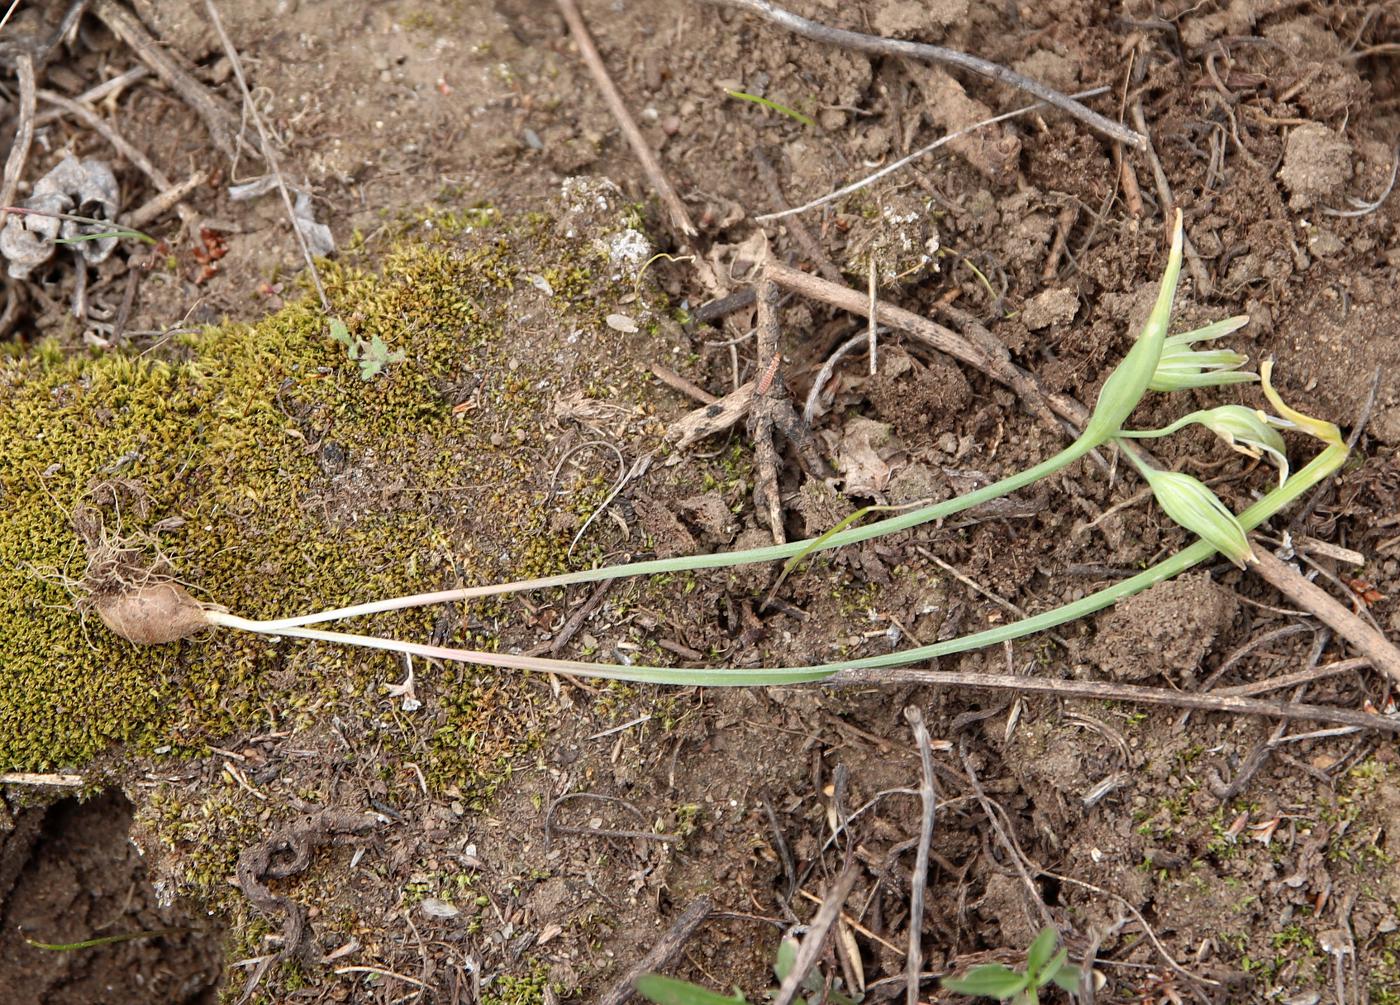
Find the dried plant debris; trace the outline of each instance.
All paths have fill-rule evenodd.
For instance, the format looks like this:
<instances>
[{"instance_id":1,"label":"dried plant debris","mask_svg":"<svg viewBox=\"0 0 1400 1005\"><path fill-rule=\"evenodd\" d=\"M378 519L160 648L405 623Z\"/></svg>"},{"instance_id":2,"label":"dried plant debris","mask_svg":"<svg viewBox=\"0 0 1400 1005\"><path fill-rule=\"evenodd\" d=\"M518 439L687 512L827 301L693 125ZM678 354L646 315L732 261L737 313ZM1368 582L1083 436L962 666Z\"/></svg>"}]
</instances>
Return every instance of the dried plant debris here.
<instances>
[{"instance_id":1,"label":"dried plant debris","mask_svg":"<svg viewBox=\"0 0 1400 1005\"><path fill-rule=\"evenodd\" d=\"M24 279L52 257L59 243L69 243L88 265L97 265L104 261L117 246L119 238L103 221L114 221L119 209L119 192L114 173L105 161L91 159L80 161L69 155L35 183L33 193L24 203L24 208L38 211L34 214L10 215L0 236L0 252L8 262L8 273L12 278ZM89 222L61 218L55 214L87 218Z\"/></svg>"}]
</instances>

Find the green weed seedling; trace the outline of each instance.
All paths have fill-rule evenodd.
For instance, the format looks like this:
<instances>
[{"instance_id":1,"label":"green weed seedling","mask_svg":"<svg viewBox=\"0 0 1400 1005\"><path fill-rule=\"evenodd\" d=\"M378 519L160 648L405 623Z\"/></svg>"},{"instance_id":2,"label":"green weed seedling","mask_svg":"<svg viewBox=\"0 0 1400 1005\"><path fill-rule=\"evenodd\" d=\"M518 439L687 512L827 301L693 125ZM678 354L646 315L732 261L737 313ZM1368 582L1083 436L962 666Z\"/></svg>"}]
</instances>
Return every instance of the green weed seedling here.
<instances>
[{"instance_id":1,"label":"green weed seedling","mask_svg":"<svg viewBox=\"0 0 1400 1005\"><path fill-rule=\"evenodd\" d=\"M637 979L635 986L639 994L656 1005L749 1005L748 1000L736 989L732 995L726 996L689 982L657 974L647 974ZM861 995L849 996L839 991L840 979L833 980L833 988L827 989L825 976L815 967L804 976L801 987L803 991L814 996L813 1001L823 1001L832 1005L859 1005ZM785 939L780 943L773 965L774 973L780 984L787 979L796 963L797 943L790 939ZM800 996L794 999L795 1005L807 1005L808 999ZM776 990L768 996L776 995Z\"/></svg>"},{"instance_id":2,"label":"green weed seedling","mask_svg":"<svg viewBox=\"0 0 1400 1005\"><path fill-rule=\"evenodd\" d=\"M1058 937L1054 928L1046 926L1028 948L1025 971L1019 971L1000 964L987 964L975 967L961 977L942 979L941 983L944 989L961 994L1011 1001L1015 1005L1038 1005L1040 989L1053 984L1072 994L1077 992L1081 979L1081 969L1068 964L1066 948L1056 949Z\"/></svg>"},{"instance_id":3,"label":"green weed seedling","mask_svg":"<svg viewBox=\"0 0 1400 1005\"><path fill-rule=\"evenodd\" d=\"M362 378L367 381L371 380L381 372L389 364L403 361L405 357L404 350L390 351L382 338L376 333L368 342L350 333L347 325L338 318L331 318L330 323L330 334L332 339L346 347L349 358L358 363Z\"/></svg>"},{"instance_id":4,"label":"green weed seedling","mask_svg":"<svg viewBox=\"0 0 1400 1005\"><path fill-rule=\"evenodd\" d=\"M146 577L141 584L109 597L99 611L108 627L131 641L148 644L172 641L211 626L355 646L492 667L562 673L638 682L695 686L770 686L820 682L843 670L876 669L914 663L1010 641L1081 618L1179 574L1218 553L1243 566L1254 559L1245 533L1282 510L1343 465L1349 452L1336 426L1289 409L1271 385L1271 361L1265 361L1258 375L1238 370L1245 360L1228 350L1192 351L1191 345L1235 330L1244 322L1238 317L1168 338L1168 323L1182 263L1183 230L1178 211L1168 261L1153 310L1133 346L1103 384L1094 409L1078 438L1051 458L970 493L865 524L838 527L816 538L749 550L687 556L602 567L535 579L402 596L280 619L252 620L196 601L170 578ZM1144 475L1164 512L1200 539L1142 572L1074 602L1016 622L942 642L875 656L817 665L744 669L629 666L464 649L309 627L329 621L510 593L636 576L664 574L806 558L809 554L882 537L952 515L1031 485L1112 442ZM1258 380L1273 413L1234 407L1193 413L1183 420L1208 426L1236 449L1256 457L1266 453L1279 465L1281 484L1236 516L1200 481L1184 473L1157 470L1134 444L1134 437L1167 435L1183 423L1151 431L1124 430L1125 422L1149 390L1166 392ZM366 344L338 320L332 322L332 337L346 346L367 380L398 359L377 336ZM1299 471L1289 474L1277 429L1299 431L1323 442L1325 448Z\"/></svg>"}]
</instances>

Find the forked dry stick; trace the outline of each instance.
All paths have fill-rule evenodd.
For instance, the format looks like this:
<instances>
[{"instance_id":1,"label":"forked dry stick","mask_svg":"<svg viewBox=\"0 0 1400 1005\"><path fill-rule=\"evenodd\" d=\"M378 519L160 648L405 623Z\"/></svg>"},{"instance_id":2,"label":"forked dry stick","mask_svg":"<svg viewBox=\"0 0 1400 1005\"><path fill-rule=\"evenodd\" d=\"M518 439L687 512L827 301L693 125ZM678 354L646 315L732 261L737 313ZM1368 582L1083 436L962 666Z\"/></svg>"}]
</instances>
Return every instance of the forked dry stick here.
<instances>
[{"instance_id":1,"label":"forked dry stick","mask_svg":"<svg viewBox=\"0 0 1400 1005\"><path fill-rule=\"evenodd\" d=\"M987 60L945 47L909 41L891 39L831 27L794 14L766 0L708 0L715 4L745 10L809 39L874 54L903 57L951 66L970 71L1024 91L1061 110L1114 140L1141 149L1147 143L1144 136L1088 108L1071 98L1030 78Z\"/></svg>"},{"instance_id":2,"label":"forked dry stick","mask_svg":"<svg viewBox=\"0 0 1400 1005\"><path fill-rule=\"evenodd\" d=\"M204 121L214 145L232 159L238 154L234 138L234 116L206 86L187 72L165 48L145 30L136 16L115 0L99 0L93 6L93 13L173 90L183 98Z\"/></svg>"}]
</instances>

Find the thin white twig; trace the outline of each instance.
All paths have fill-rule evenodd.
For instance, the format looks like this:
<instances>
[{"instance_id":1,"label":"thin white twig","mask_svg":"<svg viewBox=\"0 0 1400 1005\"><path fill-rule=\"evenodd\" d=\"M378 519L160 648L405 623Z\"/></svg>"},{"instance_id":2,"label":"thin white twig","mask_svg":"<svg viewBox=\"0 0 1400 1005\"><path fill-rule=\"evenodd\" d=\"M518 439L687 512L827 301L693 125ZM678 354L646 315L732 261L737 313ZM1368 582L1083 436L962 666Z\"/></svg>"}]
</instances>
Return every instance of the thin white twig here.
<instances>
[{"instance_id":1,"label":"thin white twig","mask_svg":"<svg viewBox=\"0 0 1400 1005\"><path fill-rule=\"evenodd\" d=\"M922 969L922 926L928 869L938 796L934 778L930 738L920 708L912 705L905 709L904 714L913 731L921 762L921 789L922 820L914 870L911 881L910 917L906 963L906 1005L919 1005L920 973Z\"/></svg>"},{"instance_id":2,"label":"thin white twig","mask_svg":"<svg viewBox=\"0 0 1400 1005\"><path fill-rule=\"evenodd\" d=\"M59 787L79 787L86 783L84 776L77 774L49 774L22 772L0 773L0 785L50 786Z\"/></svg>"},{"instance_id":3,"label":"thin white twig","mask_svg":"<svg viewBox=\"0 0 1400 1005\"><path fill-rule=\"evenodd\" d=\"M1037 102L962 128L946 135L858 181L798 207L754 217L756 222L764 223L807 211L844 197L865 187L954 140L986 127L1046 107L1046 102ZM1074 98L1091 97L1106 92L1108 87L1099 87L1073 94Z\"/></svg>"}]
</instances>

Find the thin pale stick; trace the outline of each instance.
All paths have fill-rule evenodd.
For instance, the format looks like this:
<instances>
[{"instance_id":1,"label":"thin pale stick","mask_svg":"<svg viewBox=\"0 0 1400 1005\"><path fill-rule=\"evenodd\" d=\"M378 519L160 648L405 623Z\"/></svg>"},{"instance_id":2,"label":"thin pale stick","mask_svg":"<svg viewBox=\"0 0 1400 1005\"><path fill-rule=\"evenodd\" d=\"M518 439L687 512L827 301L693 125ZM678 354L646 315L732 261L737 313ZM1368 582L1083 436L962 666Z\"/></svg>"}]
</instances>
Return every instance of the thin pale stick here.
<instances>
[{"instance_id":1,"label":"thin pale stick","mask_svg":"<svg viewBox=\"0 0 1400 1005\"><path fill-rule=\"evenodd\" d=\"M921 148L859 180L800 206L754 217L756 222L769 222L807 211L837 200L862 189L951 142L976 131L1045 107L1046 102L1037 102L964 127L942 136ZM1094 96L1105 92L1109 88L1099 87L1076 93L1075 98Z\"/></svg>"},{"instance_id":2,"label":"thin pale stick","mask_svg":"<svg viewBox=\"0 0 1400 1005\"><path fill-rule=\"evenodd\" d=\"M1370 660L1363 657L1342 660L1309 669L1246 684L1216 689L1212 693L1222 696L1250 697L1288 688L1293 686L1363 669L1371 665Z\"/></svg>"},{"instance_id":3,"label":"thin pale stick","mask_svg":"<svg viewBox=\"0 0 1400 1005\"><path fill-rule=\"evenodd\" d=\"M921 762L921 782L920 793L922 813L919 841L911 884L910 914L906 968L906 1005L919 1005L919 976L922 966L922 926L930 849L933 833L938 794L934 779L930 738L920 709L916 706L908 706L904 713L913 731Z\"/></svg>"},{"instance_id":4,"label":"thin pale stick","mask_svg":"<svg viewBox=\"0 0 1400 1005\"><path fill-rule=\"evenodd\" d=\"M1170 188L1170 184L1147 134L1147 128L1141 102L1137 100L1132 111L1134 123L1143 135L1142 149L1146 151L1149 163L1164 215L1177 206ZM1188 268L1196 284L1196 295L1201 298L1209 297L1213 291L1213 285L1205 271L1198 254L1189 236L1184 236L1183 246Z\"/></svg>"},{"instance_id":5,"label":"thin pale stick","mask_svg":"<svg viewBox=\"0 0 1400 1005\"><path fill-rule=\"evenodd\" d=\"M683 238L692 238L698 235L698 230L691 219L688 211L663 170L655 154L637 126L610 76L581 16L574 0L555 0L579 49L580 54L603 95L605 101L642 166L650 184L667 209L673 227L677 229Z\"/></svg>"},{"instance_id":6,"label":"thin pale stick","mask_svg":"<svg viewBox=\"0 0 1400 1005\"><path fill-rule=\"evenodd\" d=\"M1284 719L1359 726L1383 732L1400 733L1400 720L1349 709L1301 703L1275 702L1217 694L1203 695L1163 688L1095 681L1057 680L1002 674L985 674L890 667L881 669L862 668L840 671L821 682L824 686L913 684L917 685L1012 691L1043 696L1101 701L1110 700Z\"/></svg>"},{"instance_id":7,"label":"thin pale stick","mask_svg":"<svg viewBox=\"0 0 1400 1005\"><path fill-rule=\"evenodd\" d=\"M842 907L857 877L857 869L849 865L828 892L802 940L791 970L781 984L772 1005L791 1005L801 987L803 981L817 961L822 950L827 934L839 915Z\"/></svg>"},{"instance_id":8,"label":"thin pale stick","mask_svg":"<svg viewBox=\"0 0 1400 1005\"><path fill-rule=\"evenodd\" d=\"M139 229L178 205L192 192L207 180L208 173L200 169L186 179L158 193L127 216L123 221L126 226Z\"/></svg>"},{"instance_id":9,"label":"thin pale stick","mask_svg":"<svg viewBox=\"0 0 1400 1005\"><path fill-rule=\"evenodd\" d=\"M889 55L948 65L973 72L1024 91L1058 108L1112 139L1140 149L1147 143L1144 136L1088 108L1071 98L1034 80L990 61L945 47L892 39L835 28L798 16L765 0L708 0L715 4L737 8L753 13L806 38L878 55Z\"/></svg>"},{"instance_id":10,"label":"thin pale stick","mask_svg":"<svg viewBox=\"0 0 1400 1005\"><path fill-rule=\"evenodd\" d=\"M109 79L75 96L73 100L85 105L91 105L143 78L149 76L151 72L148 67L138 64L125 72ZM64 112L58 109L51 109L36 115L35 126L41 126L61 118Z\"/></svg>"},{"instance_id":11,"label":"thin pale stick","mask_svg":"<svg viewBox=\"0 0 1400 1005\"><path fill-rule=\"evenodd\" d=\"M16 65L19 83L18 124L13 142L6 159L3 177L3 185L0 189L0 207L8 207L13 205L15 194L27 160L34 136L37 88L33 57L27 52L20 52L16 58ZM8 211L0 208L0 226L4 226L8 218Z\"/></svg>"},{"instance_id":12,"label":"thin pale stick","mask_svg":"<svg viewBox=\"0 0 1400 1005\"><path fill-rule=\"evenodd\" d=\"M869 265L867 332L869 367L869 375L874 376L878 373L877 360L877 324L876 320L877 308L877 265L873 253Z\"/></svg>"},{"instance_id":13,"label":"thin pale stick","mask_svg":"<svg viewBox=\"0 0 1400 1005\"><path fill-rule=\"evenodd\" d=\"M228 36L213 0L205 0L206 11L229 61L245 103L245 108L259 135L261 152L282 198L291 228L300 248L323 310L328 316L331 312L331 307L305 235L299 225L290 194L278 165L272 145L247 83L239 54Z\"/></svg>"},{"instance_id":14,"label":"thin pale stick","mask_svg":"<svg viewBox=\"0 0 1400 1005\"><path fill-rule=\"evenodd\" d=\"M0 785L9 785L67 787L80 787L86 784L84 776L78 774L58 773L51 774L23 772L0 773Z\"/></svg>"},{"instance_id":15,"label":"thin pale stick","mask_svg":"<svg viewBox=\"0 0 1400 1005\"><path fill-rule=\"evenodd\" d=\"M993 804L981 784L974 769L965 739L960 739L958 747L959 755L974 795L982 806L984 812L1003 848L1031 898L1039 909L1044 925L1058 928L1035 884L1029 873L1029 869L1032 865L1022 851L1009 828L1010 821L1008 816L1008 827L1004 828L1000 820L992 808Z\"/></svg>"}]
</instances>

